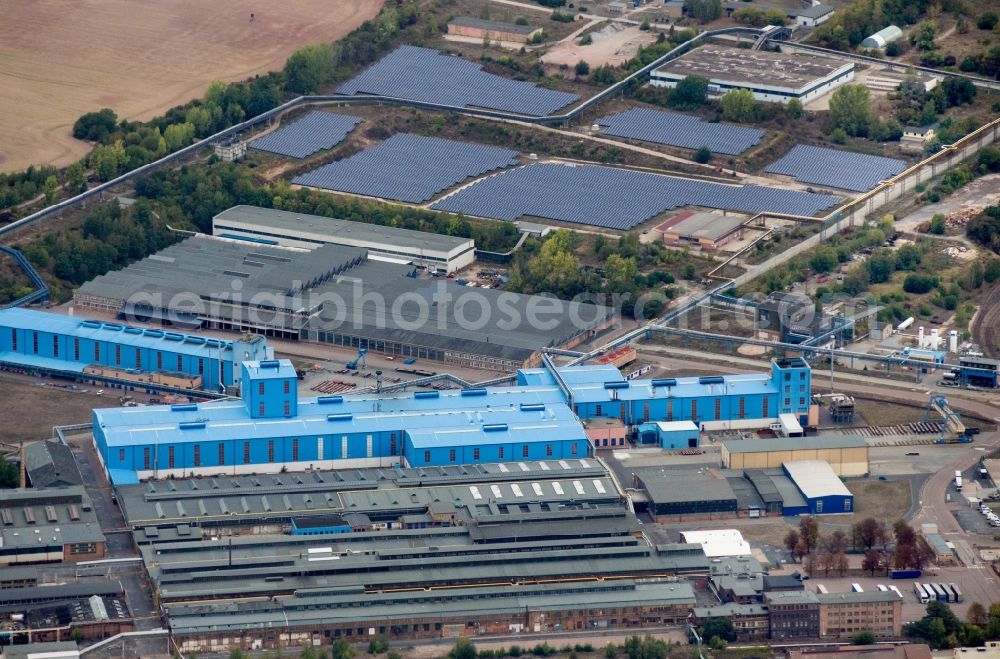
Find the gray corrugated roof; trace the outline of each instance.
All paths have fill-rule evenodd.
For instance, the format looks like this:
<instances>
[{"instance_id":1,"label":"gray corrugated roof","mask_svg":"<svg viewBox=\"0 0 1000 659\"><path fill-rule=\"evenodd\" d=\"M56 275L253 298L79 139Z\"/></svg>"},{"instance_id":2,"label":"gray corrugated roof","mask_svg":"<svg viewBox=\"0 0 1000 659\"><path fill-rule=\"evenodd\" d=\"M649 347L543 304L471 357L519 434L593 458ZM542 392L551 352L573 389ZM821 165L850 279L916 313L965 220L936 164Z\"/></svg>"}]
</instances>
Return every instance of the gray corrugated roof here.
<instances>
[{"instance_id":1,"label":"gray corrugated roof","mask_svg":"<svg viewBox=\"0 0 1000 659\"><path fill-rule=\"evenodd\" d=\"M640 474L639 478L654 504L700 501L735 500L736 496L726 479L680 472L649 472Z\"/></svg>"},{"instance_id":2,"label":"gray corrugated roof","mask_svg":"<svg viewBox=\"0 0 1000 659\"><path fill-rule=\"evenodd\" d=\"M71 450L68 446L51 441L42 441L30 444L25 447L25 469L32 486L36 488L69 485L81 485L83 481Z\"/></svg>"},{"instance_id":3,"label":"gray corrugated roof","mask_svg":"<svg viewBox=\"0 0 1000 659\"><path fill-rule=\"evenodd\" d=\"M422 249L438 252L448 252L454 249L471 245L472 239L374 224L244 205L239 205L221 212L213 218L214 222L238 222L281 231L291 229L298 231L314 233L334 243L343 238L366 241L386 247L397 245L410 249Z\"/></svg>"},{"instance_id":4,"label":"gray corrugated roof","mask_svg":"<svg viewBox=\"0 0 1000 659\"><path fill-rule=\"evenodd\" d=\"M831 6L820 4L812 5L812 6L794 11L796 16L808 18L819 18L833 12L834 8Z\"/></svg>"}]
</instances>

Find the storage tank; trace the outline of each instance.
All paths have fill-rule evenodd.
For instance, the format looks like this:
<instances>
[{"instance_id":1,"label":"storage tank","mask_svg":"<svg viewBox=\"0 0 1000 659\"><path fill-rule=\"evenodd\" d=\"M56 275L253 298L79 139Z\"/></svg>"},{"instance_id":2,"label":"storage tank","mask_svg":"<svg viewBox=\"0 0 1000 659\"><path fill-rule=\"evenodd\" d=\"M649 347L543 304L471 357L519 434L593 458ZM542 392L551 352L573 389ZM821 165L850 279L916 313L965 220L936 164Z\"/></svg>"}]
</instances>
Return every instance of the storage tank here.
<instances>
[{"instance_id":1,"label":"storage tank","mask_svg":"<svg viewBox=\"0 0 1000 659\"><path fill-rule=\"evenodd\" d=\"M897 331L902 331L908 328L914 323L915 319L914 317L909 317L897 325Z\"/></svg>"},{"instance_id":2,"label":"storage tank","mask_svg":"<svg viewBox=\"0 0 1000 659\"><path fill-rule=\"evenodd\" d=\"M958 334L957 330L949 330L949 352L954 353L958 353Z\"/></svg>"},{"instance_id":3,"label":"storage tank","mask_svg":"<svg viewBox=\"0 0 1000 659\"><path fill-rule=\"evenodd\" d=\"M923 326L918 327L918 331L917 348L925 348L925 330Z\"/></svg>"},{"instance_id":4,"label":"storage tank","mask_svg":"<svg viewBox=\"0 0 1000 659\"><path fill-rule=\"evenodd\" d=\"M903 36L902 30L898 27L894 25L890 25L864 39L861 44L862 48L877 49L882 49L887 45L899 39Z\"/></svg>"}]
</instances>

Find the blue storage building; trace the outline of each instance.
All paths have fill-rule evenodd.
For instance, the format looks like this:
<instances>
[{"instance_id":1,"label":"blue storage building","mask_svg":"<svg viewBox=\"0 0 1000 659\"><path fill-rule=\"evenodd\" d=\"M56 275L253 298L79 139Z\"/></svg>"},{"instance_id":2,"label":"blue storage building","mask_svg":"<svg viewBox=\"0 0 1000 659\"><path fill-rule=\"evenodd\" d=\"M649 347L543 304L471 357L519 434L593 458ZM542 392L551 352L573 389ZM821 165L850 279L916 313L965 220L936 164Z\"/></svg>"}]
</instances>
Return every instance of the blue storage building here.
<instances>
[{"instance_id":1,"label":"blue storage building","mask_svg":"<svg viewBox=\"0 0 1000 659\"><path fill-rule=\"evenodd\" d=\"M638 428L638 439L641 444L656 444L665 449L675 449L694 448L700 445L700 429L693 421L660 421L640 424Z\"/></svg>"},{"instance_id":2,"label":"blue storage building","mask_svg":"<svg viewBox=\"0 0 1000 659\"><path fill-rule=\"evenodd\" d=\"M154 391L184 388L176 381L186 376L200 378L202 390L212 392L240 385L243 361L267 359L272 353L264 337L258 336L236 341L186 334L160 329L135 327L119 323L106 322L23 308L0 309L0 367L41 373L124 387ZM149 378L149 373L182 377Z\"/></svg>"},{"instance_id":3,"label":"blue storage building","mask_svg":"<svg viewBox=\"0 0 1000 659\"><path fill-rule=\"evenodd\" d=\"M802 460L783 463L782 468L805 499L808 512L813 515L826 514L853 514L853 495L836 474L828 462L824 460ZM793 514L786 510L786 514Z\"/></svg>"}]
</instances>

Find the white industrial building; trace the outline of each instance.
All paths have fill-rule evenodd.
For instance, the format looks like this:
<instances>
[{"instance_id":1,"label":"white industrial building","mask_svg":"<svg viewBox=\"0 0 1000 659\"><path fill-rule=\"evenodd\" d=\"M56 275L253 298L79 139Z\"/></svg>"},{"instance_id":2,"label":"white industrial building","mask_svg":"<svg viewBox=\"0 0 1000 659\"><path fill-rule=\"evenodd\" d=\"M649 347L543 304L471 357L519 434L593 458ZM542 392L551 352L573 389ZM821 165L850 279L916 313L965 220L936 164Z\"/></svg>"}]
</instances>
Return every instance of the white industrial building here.
<instances>
[{"instance_id":1,"label":"white industrial building","mask_svg":"<svg viewBox=\"0 0 1000 659\"><path fill-rule=\"evenodd\" d=\"M651 72L651 85L662 87L675 87L680 80L693 75L709 78L708 95L718 98L733 89L749 89L757 100L787 104L793 97L805 104L854 79L854 64L807 53L779 53L712 45L697 48Z\"/></svg>"},{"instance_id":2,"label":"white industrial building","mask_svg":"<svg viewBox=\"0 0 1000 659\"><path fill-rule=\"evenodd\" d=\"M409 263L443 270L450 273L472 264L475 258L475 245L472 239L325 217L244 205L239 205L224 211L213 218L213 236L275 246L312 249L329 244L367 249L370 259Z\"/></svg>"},{"instance_id":3,"label":"white industrial building","mask_svg":"<svg viewBox=\"0 0 1000 659\"><path fill-rule=\"evenodd\" d=\"M751 556L752 552L750 545L743 537L741 531L734 529L709 529L711 530L684 531L680 533L682 542L700 544L708 558Z\"/></svg>"}]
</instances>

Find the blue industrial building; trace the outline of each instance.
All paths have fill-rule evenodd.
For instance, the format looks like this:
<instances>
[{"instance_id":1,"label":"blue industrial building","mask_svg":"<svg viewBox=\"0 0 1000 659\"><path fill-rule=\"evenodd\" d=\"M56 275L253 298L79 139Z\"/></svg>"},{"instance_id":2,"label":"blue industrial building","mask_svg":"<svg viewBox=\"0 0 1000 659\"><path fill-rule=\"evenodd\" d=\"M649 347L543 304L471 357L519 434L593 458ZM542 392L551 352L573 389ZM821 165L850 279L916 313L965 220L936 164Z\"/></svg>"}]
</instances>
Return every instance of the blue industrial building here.
<instances>
[{"instance_id":1,"label":"blue industrial building","mask_svg":"<svg viewBox=\"0 0 1000 659\"><path fill-rule=\"evenodd\" d=\"M802 425L807 425L811 398L811 374L809 365L800 357L773 361L771 374L746 374L694 377L627 380L611 365L557 369L568 391L569 402L580 419L590 419L602 417L618 418L629 427L656 421L692 421L704 430L717 430L760 427L763 419L777 420L780 414L794 414ZM518 372L517 383L523 385L557 385L555 377L548 369L526 369Z\"/></svg>"},{"instance_id":2,"label":"blue industrial building","mask_svg":"<svg viewBox=\"0 0 1000 659\"><path fill-rule=\"evenodd\" d=\"M196 389L216 393L227 387L238 387L242 380L242 361L266 359L272 355L265 339L259 336L233 341L186 334L159 329L134 327L118 323L105 322L22 308L0 309L0 367L41 373L148 391Z\"/></svg>"},{"instance_id":3,"label":"blue industrial building","mask_svg":"<svg viewBox=\"0 0 1000 659\"><path fill-rule=\"evenodd\" d=\"M673 449L694 448L700 445L700 433L698 425L689 420L687 421L660 421L640 424L638 428L638 439L641 444L656 444L665 449Z\"/></svg>"},{"instance_id":4,"label":"blue industrial building","mask_svg":"<svg viewBox=\"0 0 1000 659\"><path fill-rule=\"evenodd\" d=\"M813 515L826 514L853 514L853 495L836 474L828 462L824 460L801 460L782 463L782 469L805 499L805 506L801 509L792 510L786 506L783 515L790 516L808 513Z\"/></svg>"},{"instance_id":5,"label":"blue industrial building","mask_svg":"<svg viewBox=\"0 0 1000 659\"><path fill-rule=\"evenodd\" d=\"M517 386L392 394L298 398L294 371L287 360L252 361L241 365L242 399L224 402L94 410L93 431L98 452L112 481L121 484L149 477L251 473L314 468L389 466L404 462L412 467L531 460L586 458L590 447L580 418L618 417L630 425L661 421L689 421L694 430L717 427L759 427L770 424L781 413L808 414L810 367L801 359L774 361L771 374L628 381L612 366L588 366L518 371Z\"/></svg>"},{"instance_id":6,"label":"blue industrial building","mask_svg":"<svg viewBox=\"0 0 1000 659\"><path fill-rule=\"evenodd\" d=\"M966 385L991 388L995 388L999 385L998 378L1000 374L1000 361L979 355L968 354L960 356L959 373L959 380Z\"/></svg>"},{"instance_id":7,"label":"blue industrial building","mask_svg":"<svg viewBox=\"0 0 1000 659\"><path fill-rule=\"evenodd\" d=\"M555 387L475 389L446 392L431 391L382 396L327 396L297 399L294 371L286 360L244 363L242 400L145 407L100 409L93 412L93 435L98 452L112 482L122 484L149 477L256 473L315 468L390 466L403 462L413 467L532 460L585 458L590 446L582 426Z\"/></svg>"}]
</instances>

